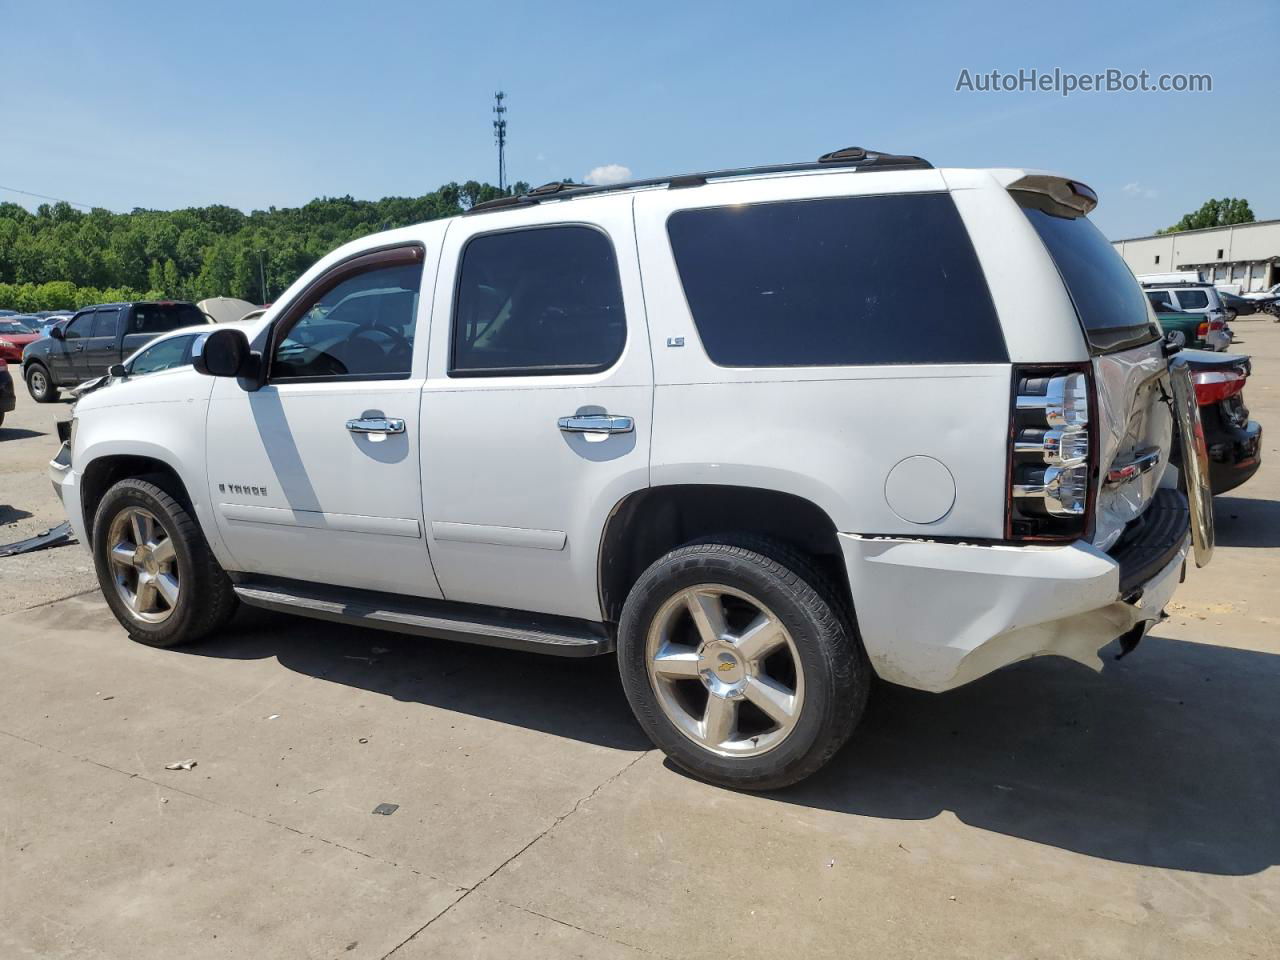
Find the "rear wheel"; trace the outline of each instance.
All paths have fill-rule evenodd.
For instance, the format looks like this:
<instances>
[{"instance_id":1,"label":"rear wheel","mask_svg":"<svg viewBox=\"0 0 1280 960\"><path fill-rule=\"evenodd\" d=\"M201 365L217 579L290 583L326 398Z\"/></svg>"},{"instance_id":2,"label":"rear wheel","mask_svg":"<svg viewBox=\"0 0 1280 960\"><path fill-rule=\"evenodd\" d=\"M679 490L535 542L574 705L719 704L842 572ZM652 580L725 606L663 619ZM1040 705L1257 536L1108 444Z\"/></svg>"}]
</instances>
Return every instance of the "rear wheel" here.
<instances>
[{"instance_id":1,"label":"rear wheel","mask_svg":"<svg viewBox=\"0 0 1280 960\"><path fill-rule=\"evenodd\" d=\"M182 504L155 483L140 479L118 481L103 497L93 521L93 554L99 583L110 608L134 641L165 648L194 640L223 627L238 605L229 580L211 553L200 530Z\"/></svg>"},{"instance_id":2,"label":"rear wheel","mask_svg":"<svg viewBox=\"0 0 1280 960\"><path fill-rule=\"evenodd\" d=\"M741 789L772 789L795 783L821 768L847 740L864 710L871 674L851 622L834 593L806 560L778 545L753 543L751 548L728 542L707 542L681 547L658 560L641 577L626 600L619 632L619 666L627 696L640 723L655 743L679 766L708 781Z\"/></svg>"},{"instance_id":3,"label":"rear wheel","mask_svg":"<svg viewBox=\"0 0 1280 960\"><path fill-rule=\"evenodd\" d=\"M47 369L41 363L33 363L28 366L25 377L30 395L37 403L50 403L58 400L58 391L51 378Z\"/></svg>"}]
</instances>

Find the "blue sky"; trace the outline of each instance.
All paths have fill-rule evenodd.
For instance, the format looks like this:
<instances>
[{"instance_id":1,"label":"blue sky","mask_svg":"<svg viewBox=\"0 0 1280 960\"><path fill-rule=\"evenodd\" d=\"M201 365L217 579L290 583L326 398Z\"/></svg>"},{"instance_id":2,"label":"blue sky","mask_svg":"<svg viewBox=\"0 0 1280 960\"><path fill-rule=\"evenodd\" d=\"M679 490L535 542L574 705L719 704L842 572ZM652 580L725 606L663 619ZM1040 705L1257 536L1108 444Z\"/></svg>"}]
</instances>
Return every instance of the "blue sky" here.
<instances>
[{"instance_id":1,"label":"blue sky","mask_svg":"<svg viewBox=\"0 0 1280 960\"><path fill-rule=\"evenodd\" d=\"M1061 171L1091 184L1102 197L1094 218L1111 238L1147 233L1214 196L1245 196L1259 218L1280 217L1276 161L1280 5L1273 2L1201 3L942 4L826 2L770 3L405 3L103 3L0 0L0 185L120 210L227 203L244 209L297 205L317 195L418 195L450 180L497 179L489 111L494 89L508 92L510 175L536 184L617 163L639 177L691 170L813 158L849 144L922 155L939 166L1033 166ZM1106 70L1212 74L1212 93L956 93L959 73L1055 68L1080 73ZM34 206L39 200L0 190L0 198Z\"/></svg>"}]
</instances>

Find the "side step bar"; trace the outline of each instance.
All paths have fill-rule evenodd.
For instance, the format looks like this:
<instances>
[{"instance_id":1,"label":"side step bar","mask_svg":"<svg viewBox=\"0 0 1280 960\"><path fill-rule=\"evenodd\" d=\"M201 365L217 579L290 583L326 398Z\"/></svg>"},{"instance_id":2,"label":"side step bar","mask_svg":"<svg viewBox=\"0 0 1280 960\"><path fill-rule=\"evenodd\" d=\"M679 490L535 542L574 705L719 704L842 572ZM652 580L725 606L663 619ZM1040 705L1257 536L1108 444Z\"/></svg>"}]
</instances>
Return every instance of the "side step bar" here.
<instances>
[{"instance_id":1,"label":"side step bar","mask_svg":"<svg viewBox=\"0 0 1280 960\"><path fill-rule=\"evenodd\" d=\"M585 657L611 653L615 648L613 635L601 624L569 618L506 610L499 608L403 596L335 586L290 581L257 579L240 575L234 578L234 590L241 601L251 606L342 623L422 636L567 657Z\"/></svg>"}]
</instances>

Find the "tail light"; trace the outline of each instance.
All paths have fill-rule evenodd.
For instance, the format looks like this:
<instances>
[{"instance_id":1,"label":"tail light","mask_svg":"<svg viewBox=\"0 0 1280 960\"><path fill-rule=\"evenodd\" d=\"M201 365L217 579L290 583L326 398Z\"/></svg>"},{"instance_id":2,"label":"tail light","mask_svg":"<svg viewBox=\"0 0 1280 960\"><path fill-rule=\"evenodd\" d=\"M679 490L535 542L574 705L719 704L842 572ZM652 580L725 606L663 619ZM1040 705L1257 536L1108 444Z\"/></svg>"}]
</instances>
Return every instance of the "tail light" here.
<instances>
[{"instance_id":1,"label":"tail light","mask_svg":"<svg viewBox=\"0 0 1280 960\"><path fill-rule=\"evenodd\" d=\"M1203 406L1220 402L1243 391L1246 380L1246 376L1237 371L1198 371L1192 375L1198 404Z\"/></svg>"},{"instance_id":2,"label":"tail light","mask_svg":"<svg viewBox=\"0 0 1280 960\"><path fill-rule=\"evenodd\" d=\"M1210 329L1210 323L1206 321L1198 324L1197 329L1197 338L1201 340L1205 338Z\"/></svg>"},{"instance_id":3,"label":"tail light","mask_svg":"<svg viewBox=\"0 0 1280 960\"><path fill-rule=\"evenodd\" d=\"M1089 534L1097 467L1096 423L1093 416L1095 405L1090 367L1082 365L1066 367L1015 366L1010 428L1006 537L1018 540L1074 540Z\"/></svg>"}]
</instances>

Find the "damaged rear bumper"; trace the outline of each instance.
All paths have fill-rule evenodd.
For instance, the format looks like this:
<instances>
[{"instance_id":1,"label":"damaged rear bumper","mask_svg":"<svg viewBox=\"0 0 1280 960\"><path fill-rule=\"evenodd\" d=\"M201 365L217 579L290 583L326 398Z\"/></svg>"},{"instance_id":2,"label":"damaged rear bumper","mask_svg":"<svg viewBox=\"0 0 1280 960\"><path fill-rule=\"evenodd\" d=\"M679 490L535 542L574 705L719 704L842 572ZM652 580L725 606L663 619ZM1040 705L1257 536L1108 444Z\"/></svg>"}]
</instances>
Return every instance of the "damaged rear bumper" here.
<instances>
[{"instance_id":1,"label":"damaged rear bumper","mask_svg":"<svg viewBox=\"0 0 1280 960\"><path fill-rule=\"evenodd\" d=\"M1060 655L1099 669L1098 650L1122 635L1157 622L1179 583L1190 544L1185 499L1174 491L1163 491L1153 507L1162 507L1108 554L1083 541L1063 546L976 545L840 535L863 643L875 669L884 680L937 693L960 686L1006 665L1035 656Z\"/></svg>"}]
</instances>

